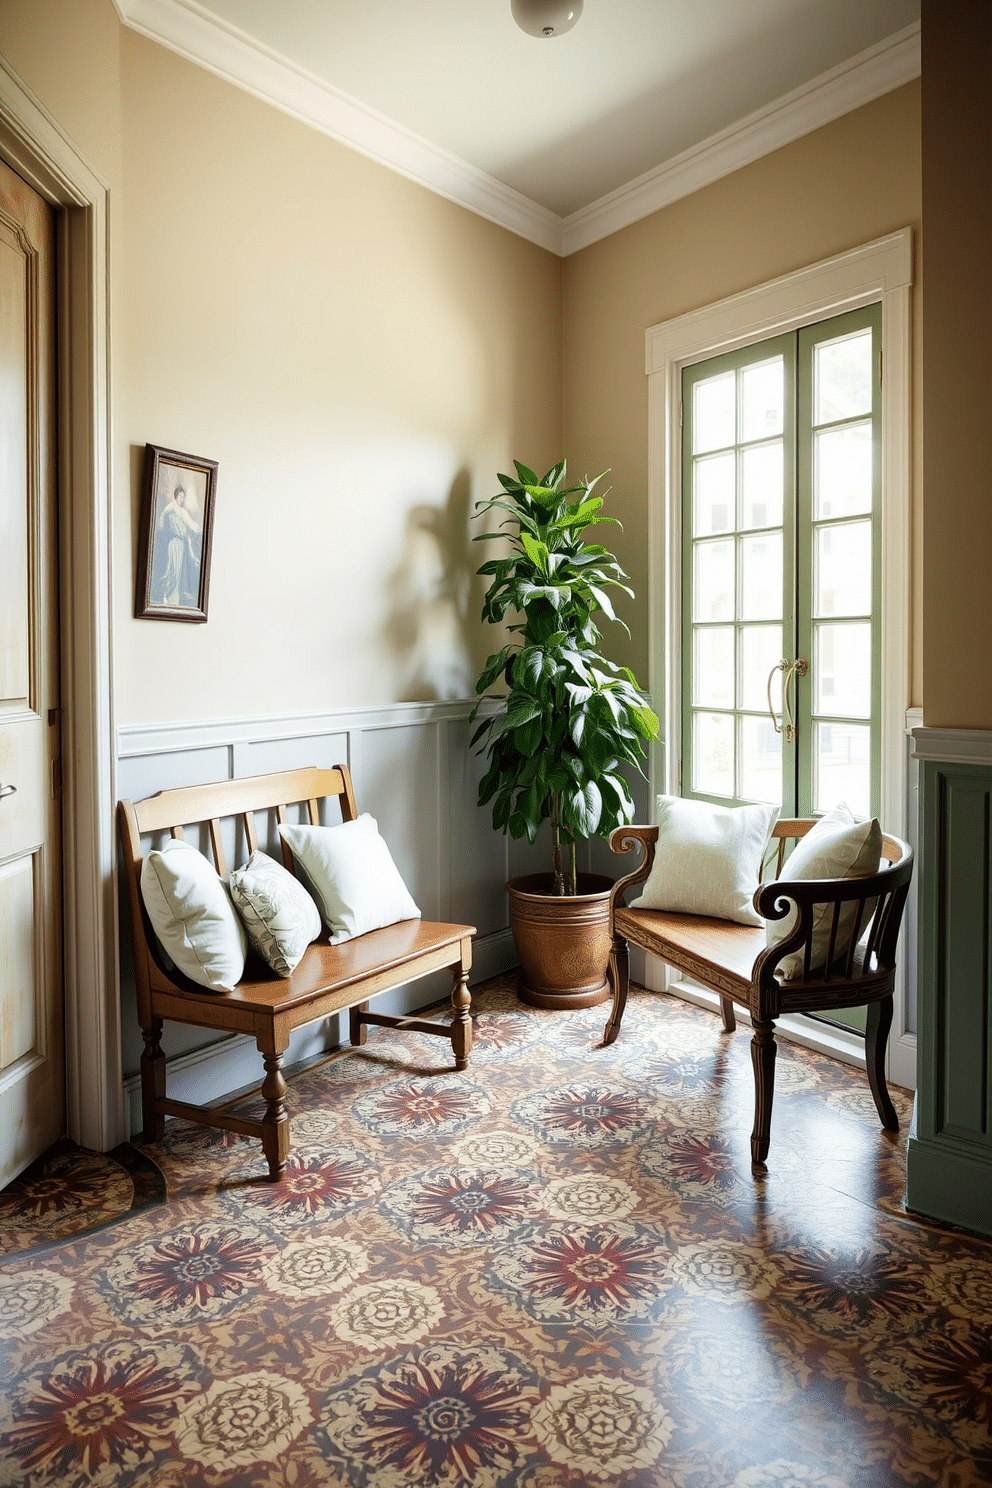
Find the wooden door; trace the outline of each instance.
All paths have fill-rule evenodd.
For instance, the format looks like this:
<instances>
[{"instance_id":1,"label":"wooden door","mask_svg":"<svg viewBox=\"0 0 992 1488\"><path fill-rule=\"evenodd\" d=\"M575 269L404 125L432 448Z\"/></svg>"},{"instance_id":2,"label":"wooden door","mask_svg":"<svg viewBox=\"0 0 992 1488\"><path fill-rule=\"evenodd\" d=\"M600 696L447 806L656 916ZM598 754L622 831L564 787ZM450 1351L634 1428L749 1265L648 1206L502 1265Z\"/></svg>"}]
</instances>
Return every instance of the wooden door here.
<instances>
[{"instance_id":1,"label":"wooden door","mask_svg":"<svg viewBox=\"0 0 992 1488\"><path fill-rule=\"evenodd\" d=\"M14 174L0 163L0 1185L4 1185L64 1132L64 1053L61 934L57 526L55 440L55 227L52 209Z\"/></svg>"}]
</instances>

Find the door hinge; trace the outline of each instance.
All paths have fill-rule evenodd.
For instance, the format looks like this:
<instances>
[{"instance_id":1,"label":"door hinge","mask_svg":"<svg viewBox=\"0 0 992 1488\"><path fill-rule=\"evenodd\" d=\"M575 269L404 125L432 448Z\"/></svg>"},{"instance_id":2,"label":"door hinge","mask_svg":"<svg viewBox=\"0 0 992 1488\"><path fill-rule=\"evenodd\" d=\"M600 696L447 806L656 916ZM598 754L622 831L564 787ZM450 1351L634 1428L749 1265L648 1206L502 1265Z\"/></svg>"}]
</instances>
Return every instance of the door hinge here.
<instances>
[{"instance_id":1,"label":"door hinge","mask_svg":"<svg viewBox=\"0 0 992 1488\"><path fill-rule=\"evenodd\" d=\"M880 349L878 354L879 376L879 383L881 386L883 375L883 354Z\"/></svg>"},{"instance_id":2,"label":"door hinge","mask_svg":"<svg viewBox=\"0 0 992 1488\"><path fill-rule=\"evenodd\" d=\"M62 789L61 755L55 755L51 761L51 798L53 801L59 799Z\"/></svg>"}]
</instances>

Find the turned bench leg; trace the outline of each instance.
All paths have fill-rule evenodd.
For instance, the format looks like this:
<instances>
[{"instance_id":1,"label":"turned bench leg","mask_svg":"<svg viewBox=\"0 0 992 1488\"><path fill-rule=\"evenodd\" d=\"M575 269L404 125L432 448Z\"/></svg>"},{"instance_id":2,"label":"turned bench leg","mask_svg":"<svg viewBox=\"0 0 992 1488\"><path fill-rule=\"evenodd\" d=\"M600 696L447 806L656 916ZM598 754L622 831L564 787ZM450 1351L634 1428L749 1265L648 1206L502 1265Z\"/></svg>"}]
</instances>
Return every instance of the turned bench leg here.
<instances>
[{"instance_id":1,"label":"turned bench leg","mask_svg":"<svg viewBox=\"0 0 992 1488\"><path fill-rule=\"evenodd\" d=\"M614 1042L618 1036L629 989L629 950L627 940L615 935L611 948L608 972L608 979L613 989L613 1000L611 1014L604 1033L603 1046L608 1046Z\"/></svg>"},{"instance_id":2,"label":"turned bench leg","mask_svg":"<svg viewBox=\"0 0 992 1488\"><path fill-rule=\"evenodd\" d=\"M160 1042L164 1020L152 1017L150 1028L143 1028L144 1049L141 1057L140 1066L143 1129L142 1141L146 1143L160 1140L164 1134L164 1116L156 1110L156 1102L165 1097L166 1083L166 1061Z\"/></svg>"},{"instance_id":3,"label":"turned bench leg","mask_svg":"<svg viewBox=\"0 0 992 1488\"><path fill-rule=\"evenodd\" d=\"M899 1131L899 1121L887 1089L884 1066L887 1041L893 1015L893 1002L890 996L878 1002L868 1005L866 1025L866 1065L870 1087L878 1114L884 1129L894 1132Z\"/></svg>"},{"instance_id":4,"label":"turned bench leg","mask_svg":"<svg viewBox=\"0 0 992 1488\"><path fill-rule=\"evenodd\" d=\"M774 1021L768 1020L752 1019L753 1036L751 1042L751 1050L755 1089L755 1115L751 1141L752 1163L764 1164L769 1149L771 1116L774 1090L774 1074L777 1049L774 1034Z\"/></svg>"},{"instance_id":5,"label":"turned bench leg","mask_svg":"<svg viewBox=\"0 0 992 1488\"><path fill-rule=\"evenodd\" d=\"M278 1181L284 1176L290 1145L290 1125L286 1100L287 1086L282 1071L283 1052L267 1052L262 1050L265 1071L265 1078L261 1088L261 1093L266 1103L266 1110L262 1122L262 1147L269 1166L269 1179L274 1182Z\"/></svg>"},{"instance_id":6,"label":"turned bench leg","mask_svg":"<svg viewBox=\"0 0 992 1488\"><path fill-rule=\"evenodd\" d=\"M721 995L720 1000L723 1030L728 1033L733 1033L736 1028L736 1021L733 1003L730 997Z\"/></svg>"},{"instance_id":7,"label":"turned bench leg","mask_svg":"<svg viewBox=\"0 0 992 1488\"><path fill-rule=\"evenodd\" d=\"M453 1017L450 1027L450 1033L456 1069L461 1070L466 1069L473 1042L473 1034L470 1014L471 998L468 988L469 973L462 965L452 968L453 980L451 999Z\"/></svg>"}]
</instances>

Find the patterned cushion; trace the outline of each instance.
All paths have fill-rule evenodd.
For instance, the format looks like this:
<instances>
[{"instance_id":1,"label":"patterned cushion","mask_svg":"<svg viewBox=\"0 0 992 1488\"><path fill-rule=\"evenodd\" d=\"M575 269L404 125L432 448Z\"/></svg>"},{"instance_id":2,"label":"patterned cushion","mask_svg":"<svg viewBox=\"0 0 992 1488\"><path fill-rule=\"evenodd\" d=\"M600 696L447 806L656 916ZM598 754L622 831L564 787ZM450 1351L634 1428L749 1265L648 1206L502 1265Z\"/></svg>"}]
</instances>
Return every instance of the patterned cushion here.
<instances>
[{"instance_id":1,"label":"patterned cushion","mask_svg":"<svg viewBox=\"0 0 992 1488\"><path fill-rule=\"evenodd\" d=\"M654 862L640 898L632 902L630 908L665 910L716 917L756 926L764 923L751 904L758 882L762 858L779 808L761 804L729 808L685 798L661 795L657 799L658 840Z\"/></svg>"},{"instance_id":2,"label":"patterned cushion","mask_svg":"<svg viewBox=\"0 0 992 1488\"><path fill-rule=\"evenodd\" d=\"M231 895L253 947L279 976L288 977L296 967L308 946L321 932L320 914L312 897L291 873L262 851L255 851L244 866L231 873L230 880Z\"/></svg>"}]
</instances>

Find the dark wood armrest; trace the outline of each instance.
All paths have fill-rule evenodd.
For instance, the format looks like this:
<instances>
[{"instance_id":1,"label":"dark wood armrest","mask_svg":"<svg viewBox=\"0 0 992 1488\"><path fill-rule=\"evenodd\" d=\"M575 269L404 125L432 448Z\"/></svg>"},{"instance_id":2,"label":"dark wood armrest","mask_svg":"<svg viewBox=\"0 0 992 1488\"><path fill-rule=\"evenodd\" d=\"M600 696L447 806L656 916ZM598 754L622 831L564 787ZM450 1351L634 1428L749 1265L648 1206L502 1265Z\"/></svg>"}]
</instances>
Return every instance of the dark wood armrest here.
<instances>
[{"instance_id":1,"label":"dark wood armrest","mask_svg":"<svg viewBox=\"0 0 992 1488\"><path fill-rule=\"evenodd\" d=\"M611 919L618 906L624 906L623 896L628 888L644 882L648 877L653 865L658 834L658 826L640 825L630 825L614 829L608 840L611 850L617 854L630 852L636 844L640 844L644 856L636 870L616 881L611 892Z\"/></svg>"},{"instance_id":2,"label":"dark wood armrest","mask_svg":"<svg viewBox=\"0 0 992 1488\"><path fill-rule=\"evenodd\" d=\"M811 965L811 940L815 910L829 915L829 937L825 961L827 981L837 974L849 979L854 976L859 944L866 936L858 974L865 974L873 964L887 968L895 965L895 947L912 868L912 854L904 848L902 857L869 876L840 879L804 880L779 879L758 887L753 897L753 907L767 921L780 921L797 910L797 920L790 935L764 953L755 966L755 979L768 979L786 956L798 952L804 954L803 980L824 975L823 967ZM839 919L842 905L850 905L854 926L839 934Z\"/></svg>"}]
</instances>

